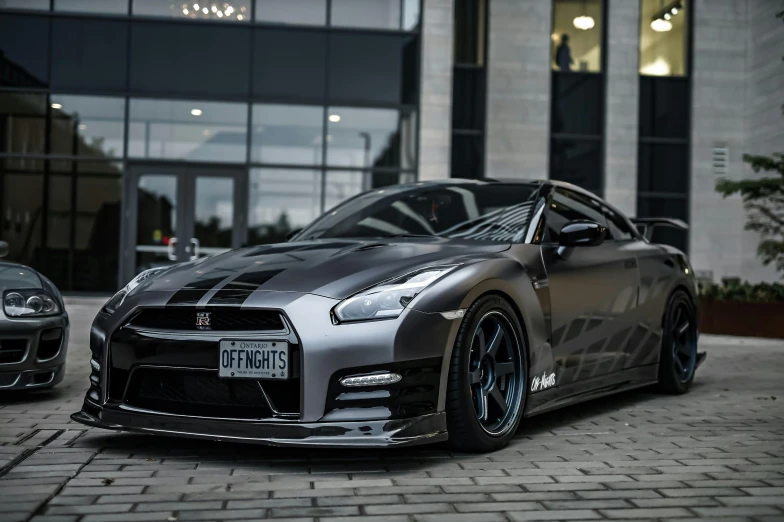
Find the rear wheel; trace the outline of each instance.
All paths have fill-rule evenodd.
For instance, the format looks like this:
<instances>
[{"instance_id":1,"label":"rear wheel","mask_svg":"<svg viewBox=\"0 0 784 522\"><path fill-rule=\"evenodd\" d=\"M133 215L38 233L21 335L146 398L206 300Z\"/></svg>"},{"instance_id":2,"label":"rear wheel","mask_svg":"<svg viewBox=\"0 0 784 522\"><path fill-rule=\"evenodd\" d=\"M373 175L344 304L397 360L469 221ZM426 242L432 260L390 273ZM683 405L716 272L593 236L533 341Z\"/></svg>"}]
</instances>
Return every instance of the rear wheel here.
<instances>
[{"instance_id":1,"label":"rear wheel","mask_svg":"<svg viewBox=\"0 0 784 522\"><path fill-rule=\"evenodd\" d=\"M522 416L526 387L526 361L521 327L511 306L505 299L497 296L487 296L476 301L468 310L461 325L452 354L447 392L446 412L450 446L460 450L482 452L495 450L507 444L516 431Z\"/></svg>"},{"instance_id":2,"label":"rear wheel","mask_svg":"<svg viewBox=\"0 0 784 522\"><path fill-rule=\"evenodd\" d=\"M697 335L694 308L687 294L679 289L671 297L663 321L663 329L661 353L659 364L659 387L663 392L681 394L686 392L692 384L696 368L697 352Z\"/></svg>"}]
</instances>

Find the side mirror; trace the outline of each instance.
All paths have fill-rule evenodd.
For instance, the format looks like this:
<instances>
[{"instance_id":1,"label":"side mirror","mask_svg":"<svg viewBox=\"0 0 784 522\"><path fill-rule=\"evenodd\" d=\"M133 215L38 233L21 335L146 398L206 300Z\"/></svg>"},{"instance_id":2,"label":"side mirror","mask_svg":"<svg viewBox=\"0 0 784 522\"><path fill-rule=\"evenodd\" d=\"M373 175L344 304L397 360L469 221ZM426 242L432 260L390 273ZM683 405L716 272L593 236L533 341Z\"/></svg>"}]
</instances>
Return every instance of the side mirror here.
<instances>
[{"instance_id":1,"label":"side mirror","mask_svg":"<svg viewBox=\"0 0 784 522\"><path fill-rule=\"evenodd\" d=\"M575 220L564 225L560 231L559 238L561 247L569 247L596 246L601 244L604 240L606 232L606 227L589 220Z\"/></svg>"},{"instance_id":2,"label":"side mirror","mask_svg":"<svg viewBox=\"0 0 784 522\"><path fill-rule=\"evenodd\" d=\"M288 241L291 240L293 237L303 230L303 228L299 227L301 228L297 228L288 233L285 238L287 242Z\"/></svg>"},{"instance_id":3,"label":"side mirror","mask_svg":"<svg viewBox=\"0 0 784 522\"><path fill-rule=\"evenodd\" d=\"M8 242L0 241L0 258L5 257L9 252L9 246Z\"/></svg>"}]
</instances>

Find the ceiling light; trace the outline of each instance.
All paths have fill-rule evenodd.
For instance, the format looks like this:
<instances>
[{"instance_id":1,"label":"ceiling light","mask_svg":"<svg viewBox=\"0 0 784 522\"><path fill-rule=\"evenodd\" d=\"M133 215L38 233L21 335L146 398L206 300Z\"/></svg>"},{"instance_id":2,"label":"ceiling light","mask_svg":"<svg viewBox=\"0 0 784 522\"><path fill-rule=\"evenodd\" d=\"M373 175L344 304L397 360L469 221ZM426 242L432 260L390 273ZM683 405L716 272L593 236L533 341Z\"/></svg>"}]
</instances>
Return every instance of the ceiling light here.
<instances>
[{"instance_id":1,"label":"ceiling light","mask_svg":"<svg viewBox=\"0 0 784 522\"><path fill-rule=\"evenodd\" d=\"M340 115L336 114L331 114L328 119L329 119L330 122L336 123L341 121L341 119Z\"/></svg>"},{"instance_id":2,"label":"ceiling light","mask_svg":"<svg viewBox=\"0 0 784 522\"><path fill-rule=\"evenodd\" d=\"M79 130L86 130L87 126L86 124L80 124L78 127Z\"/></svg>"},{"instance_id":3,"label":"ceiling light","mask_svg":"<svg viewBox=\"0 0 784 522\"><path fill-rule=\"evenodd\" d=\"M665 13L663 16L665 20L670 20L672 16L670 13Z\"/></svg>"},{"instance_id":4,"label":"ceiling light","mask_svg":"<svg viewBox=\"0 0 784 522\"><path fill-rule=\"evenodd\" d=\"M187 8L183 8L182 12L183 12L184 15L188 15L189 14L189 10Z\"/></svg>"},{"instance_id":5,"label":"ceiling light","mask_svg":"<svg viewBox=\"0 0 784 522\"><path fill-rule=\"evenodd\" d=\"M587 16L583 15L584 16L579 16L574 19L573 22L574 27L581 30L587 30L592 29L595 25L595 21L591 16Z\"/></svg>"},{"instance_id":6,"label":"ceiling light","mask_svg":"<svg viewBox=\"0 0 784 522\"><path fill-rule=\"evenodd\" d=\"M241 14L237 16L237 19L241 21L242 19L243 21L243 14L242 16Z\"/></svg>"},{"instance_id":7,"label":"ceiling light","mask_svg":"<svg viewBox=\"0 0 784 522\"><path fill-rule=\"evenodd\" d=\"M209 11L207 7L204 7L202 10L202 11L204 14L208 14Z\"/></svg>"},{"instance_id":8,"label":"ceiling light","mask_svg":"<svg viewBox=\"0 0 784 522\"><path fill-rule=\"evenodd\" d=\"M199 4L195 3L193 5L193 9L197 11L200 9Z\"/></svg>"},{"instance_id":9,"label":"ceiling light","mask_svg":"<svg viewBox=\"0 0 784 522\"><path fill-rule=\"evenodd\" d=\"M218 12L217 11L217 7L213 4L211 8L211 11L214 13Z\"/></svg>"},{"instance_id":10,"label":"ceiling light","mask_svg":"<svg viewBox=\"0 0 784 522\"><path fill-rule=\"evenodd\" d=\"M62 107L63 106L59 103L52 103L51 106L54 109L61 109Z\"/></svg>"},{"instance_id":11,"label":"ceiling light","mask_svg":"<svg viewBox=\"0 0 784 522\"><path fill-rule=\"evenodd\" d=\"M209 136L210 135L210 131L208 129L204 129L203 131L203 135L205 136Z\"/></svg>"},{"instance_id":12,"label":"ceiling light","mask_svg":"<svg viewBox=\"0 0 784 522\"><path fill-rule=\"evenodd\" d=\"M218 18L222 18L223 16L223 12L219 11L217 13Z\"/></svg>"},{"instance_id":13,"label":"ceiling light","mask_svg":"<svg viewBox=\"0 0 784 522\"><path fill-rule=\"evenodd\" d=\"M194 116L201 116L202 114L202 110L197 108L191 110L191 114Z\"/></svg>"},{"instance_id":14,"label":"ceiling light","mask_svg":"<svg viewBox=\"0 0 784 522\"><path fill-rule=\"evenodd\" d=\"M666 20L658 18L652 21L651 24L651 28L655 31L660 32L664 32L672 30L672 23Z\"/></svg>"},{"instance_id":15,"label":"ceiling light","mask_svg":"<svg viewBox=\"0 0 784 522\"><path fill-rule=\"evenodd\" d=\"M673 7L671 10L672 15L676 15L679 11L678 7Z\"/></svg>"}]
</instances>

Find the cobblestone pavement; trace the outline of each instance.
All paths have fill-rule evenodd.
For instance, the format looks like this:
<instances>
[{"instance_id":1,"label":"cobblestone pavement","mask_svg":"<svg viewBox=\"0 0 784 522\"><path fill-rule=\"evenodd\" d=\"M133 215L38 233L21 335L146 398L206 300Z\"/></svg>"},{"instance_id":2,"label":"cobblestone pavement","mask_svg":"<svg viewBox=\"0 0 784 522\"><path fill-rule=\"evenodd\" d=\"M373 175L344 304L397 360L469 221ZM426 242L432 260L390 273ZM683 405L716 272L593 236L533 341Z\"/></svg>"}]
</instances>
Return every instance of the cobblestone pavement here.
<instances>
[{"instance_id":1,"label":"cobblestone pavement","mask_svg":"<svg viewBox=\"0 0 784 522\"><path fill-rule=\"evenodd\" d=\"M784 342L703 336L701 347L710 353L689 395L661 396L647 390L595 401L528 420L508 448L489 455L453 454L444 445L387 451L285 450L256 446L127 435L92 429L70 422L69 415L80 408L88 377L88 330L98 302L73 299L67 304L73 320L68 373L62 385L50 392L0 395L0 520L26 521L213 520L263 519L334 522L356 520L414 521L645 520L784 520Z\"/></svg>"}]
</instances>

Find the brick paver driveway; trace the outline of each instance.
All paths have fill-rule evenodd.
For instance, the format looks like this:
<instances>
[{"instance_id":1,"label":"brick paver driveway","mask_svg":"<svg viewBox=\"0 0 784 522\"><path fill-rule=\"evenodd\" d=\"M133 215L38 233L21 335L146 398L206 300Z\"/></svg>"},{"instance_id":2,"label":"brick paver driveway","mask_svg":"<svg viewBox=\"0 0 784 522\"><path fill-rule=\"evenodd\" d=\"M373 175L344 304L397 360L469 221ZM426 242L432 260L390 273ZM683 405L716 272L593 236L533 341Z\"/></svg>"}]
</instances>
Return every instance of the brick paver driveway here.
<instances>
[{"instance_id":1,"label":"brick paver driveway","mask_svg":"<svg viewBox=\"0 0 784 522\"><path fill-rule=\"evenodd\" d=\"M451 454L444 446L388 451L284 450L265 447L119 434L91 429L70 422L68 415L80 407L88 376L87 333L98 303L72 300L68 304L73 321L67 381L51 393L0 395L0 519L44 521L143 520L228 520L269 518L283 520L495 521L623 519L784 520L784 342L703 338L702 347L710 352L691 392L685 396L662 396L646 391L595 401L529 420L508 448L490 455Z\"/></svg>"}]
</instances>

